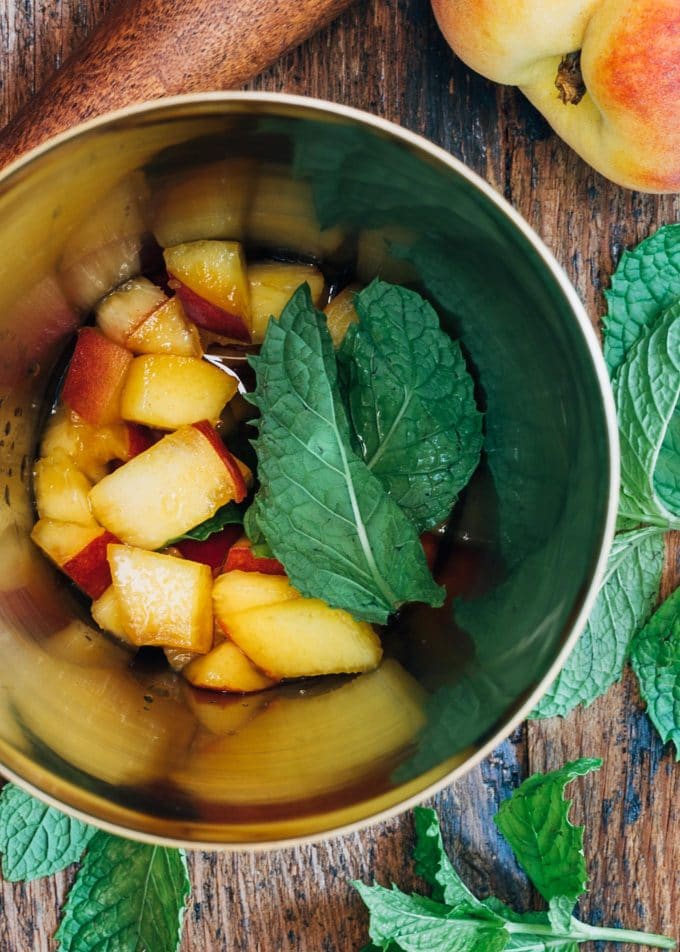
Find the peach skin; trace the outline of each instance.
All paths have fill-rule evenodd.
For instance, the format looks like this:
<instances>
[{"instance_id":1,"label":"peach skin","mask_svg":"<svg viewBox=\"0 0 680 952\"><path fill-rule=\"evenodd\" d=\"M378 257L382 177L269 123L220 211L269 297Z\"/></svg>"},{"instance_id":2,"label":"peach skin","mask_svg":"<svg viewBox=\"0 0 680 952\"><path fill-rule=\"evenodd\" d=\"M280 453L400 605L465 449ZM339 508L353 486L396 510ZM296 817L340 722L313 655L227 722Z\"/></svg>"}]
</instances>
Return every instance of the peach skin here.
<instances>
[{"instance_id":1,"label":"peach skin","mask_svg":"<svg viewBox=\"0 0 680 952\"><path fill-rule=\"evenodd\" d=\"M617 184L640 191L661 193L680 192L680 0L432 0L433 10L444 35L454 51L467 65L494 81L518 86L558 133L590 165Z\"/></svg>"}]
</instances>

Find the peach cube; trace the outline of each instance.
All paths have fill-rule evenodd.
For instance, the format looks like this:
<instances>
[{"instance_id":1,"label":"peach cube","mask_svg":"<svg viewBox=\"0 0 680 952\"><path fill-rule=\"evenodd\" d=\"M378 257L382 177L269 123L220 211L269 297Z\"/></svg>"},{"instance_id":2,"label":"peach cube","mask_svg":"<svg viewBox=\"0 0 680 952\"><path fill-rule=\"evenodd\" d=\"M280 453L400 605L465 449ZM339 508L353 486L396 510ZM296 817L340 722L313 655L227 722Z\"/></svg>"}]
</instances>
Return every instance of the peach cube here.
<instances>
[{"instance_id":1,"label":"peach cube","mask_svg":"<svg viewBox=\"0 0 680 952\"><path fill-rule=\"evenodd\" d=\"M173 246L164 250L164 257L172 288L176 290L188 317L198 325L208 330L240 340L250 341L250 301L245 259L242 247L237 241L200 240Z\"/></svg>"},{"instance_id":2,"label":"peach cube","mask_svg":"<svg viewBox=\"0 0 680 952\"><path fill-rule=\"evenodd\" d=\"M136 328L127 339L126 345L134 354L171 354L188 357L202 357L203 349L197 329L186 317L180 300L175 296L165 301L144 320Z\"/></svg>"},{"instance_id":3,"label":"peach cube","mask_svg":"<svg viewBox=\"0 0 680 952\"><path fill-rule=\"evenodd\" d=\"M252 546L247 537L243 536L234 543L227 555L224 571L240 570L246 572L252 572L270 575L286 575L285 569L279 561L272 557L262 557L253 553Z\"/></svg>"},{"instance_id":4,"label":"peach cube","mask_svg":"<svg viewBox=\"0 0 680 952\"><path fill-rule=\"evenodd\" d=\"M88 495L93 483L76 467L72 459L62 450L58 449L50 456L39 459L36 463L34 473L34 486L37 510L41 518L84 525L93 525L95 521L90 508Z\"/></svg>"},{"instance_id":5,"label":"peach cube","mask_svg":"<svg viewBox=\"0 0 680 952\"><path fill-rule=\"evenodd\" d=\"M104 297L96 307L96 322L101 331L111 340L123 347L127 346L128 338L141 323L168 299L163 290L144 277L137 277L128 281Z\"/></svg>"},{"instance_id":6,"label":"peach cube","mask_svg":"<svg viewBox=\"0 0 680 952\"><path fill-rule=\"evenodd\" d=\"M323 294L325 278L318 268L310 264L301 264L277 262L272 261L249 265L247 273L250 290L252 340L256 343L262 343L270 317L278 319L294 292L305 282L309 285L313 302L317 307Z\"/></svg>"},{"instance_id":7,"label":"peach cube","mask_svg":"<svg viewBox=\"0 0 680 952\"><path fill-rule=\"evenodd\" d=\"M376 668L383 656L380 639L370 625L356 621L345 611L331 608L319 599L297 598L227 614L224 621L228 636L239 646L255 665L273 678L292 678L325 674L364 672Z\"/></svg>"},{"instance_id":8,"label":"peach cube","mask_svg":"<svg viewBox=\"0 0 680 952\"><path fill-rule=\"evenodd\" d=\"M219 507L232 500L240 501L246 496L246 487L235 458L227 451L216 432L208 423L184 426L168 435L103 479L90 491L90 502L96 519L117 535L123 542L148 549L158 549L213 515Z\"/></svg>"},{"instance_id":9,"label":"peach cube","mask_svg":"<svg viewBox=\"0 0 680 952\"><path fill-rule=\"evenodd\" d=\"M350 325L358 322L359 318L355 308L354 301L355 294L360 288L357 284L344 289L341 293L331 300L324 310L327 322L327 326L333 341L334 346L338 348L341 344Z\"/></svg>"},{"instance_id":10,"label":"peach cube","mask_svg":"<svg viewBox=\"0 0 680 952\"><path fill-rule=\"evenodd\" d=\"M112 583L91 606L91 613L94 620L99 627L124 641L128 641L125 631L123 617L114 587Z\"/></svg>"},{"instance_id":11,"label":"peach cube","mask_svg":"<svg viewBox=\"0 0 680 952\"><path fill-rule=\"evenodd\" d=\"M114 589L121 613L125 634L132 643L138 645L154 645L203 653L210 651L213 642L212 593L212 574L207 566L174 557L123 545L108 546L108 556Z\"/></svg>"},{"instance_id":12,"label":"peach cube","mask_svg":"<svg viewBox=\"0 0 680 952\"><path fill-rule=\"evenodd\" d=\"M207 419L217 420L225 405L238 390L238 379L206 361L198 358L159 354L150 354L134 358L128 372L121 399L121 413L124 419L157 428L174 430L183 425Z\"/></svg>"},{"instance_id":13,"label":"peach cube","mask_svg":"<svg viewBox=\"0 0 680 952\"><path fill-rule=\"evenodd\" d=\"M62 392L63 403L88 422L96 424L107 424L120 419L120 398L132 355L122 347L110 340L95 328L85 327L80 330L75 350L70 362Z\"/></svg>"},{"instance_id":14,"label":"peach cube","mask_svg":"<svg viewBox=\"0 0 680 952\"><path fill-rule=\"evenodd\" d=\"M209 653L193 660L183 669L183 674L187 681L195 687L218 691L245 693L260 691L272 686L276 681L269 678L255 667L242 651L233 642L226 640L212 649Z\"/></svg>"},{"instance_id":15,"label":"peach cube","mask_svg":"<svg viewBox=\"0 0 680 952\"><path fill-rule=\"evenodd\" d=\"M300 594L284 576L263 574L253 571L240 571L236 570L227 572L216 579L213 590L213 601L215 616L218 622L223 628L227 626L227 619L233 614L253 608L300 598Z\"/></svg>"},{"instance_id":16,"label":"peach cube","mask_svg":"<svg viewBox=\"0 0 680 952\"><path fill-rule=\"evenodd\" d=\"M105 549L109 543L119 540L99 525L86 526L40 518L31 531L31 538L45 553L54 562L85 592L93 599L99 598L112 582Z\"/></svg>"}]
</instances>

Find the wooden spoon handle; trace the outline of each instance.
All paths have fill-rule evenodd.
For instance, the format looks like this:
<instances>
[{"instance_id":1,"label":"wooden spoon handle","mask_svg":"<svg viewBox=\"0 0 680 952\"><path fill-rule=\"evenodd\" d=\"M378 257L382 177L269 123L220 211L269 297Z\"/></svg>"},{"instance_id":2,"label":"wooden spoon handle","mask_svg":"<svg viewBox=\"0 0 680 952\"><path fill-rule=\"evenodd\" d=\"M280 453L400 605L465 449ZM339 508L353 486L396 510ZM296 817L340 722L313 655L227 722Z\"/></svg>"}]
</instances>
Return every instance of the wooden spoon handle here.
<instances>
[{"instance_id":1,"label":"wooden spoon handle","mask_svg":"<svg viewBox=\"0 0 680 952\"><path fill-rule=\"evenodd\" d=\"M86 42L6 128L0 140L0 167L47 138L79 122L117 108L166 95L203 90L239 87L339 14L352 0L119 0Z\"/></svg>"}]
</instances>

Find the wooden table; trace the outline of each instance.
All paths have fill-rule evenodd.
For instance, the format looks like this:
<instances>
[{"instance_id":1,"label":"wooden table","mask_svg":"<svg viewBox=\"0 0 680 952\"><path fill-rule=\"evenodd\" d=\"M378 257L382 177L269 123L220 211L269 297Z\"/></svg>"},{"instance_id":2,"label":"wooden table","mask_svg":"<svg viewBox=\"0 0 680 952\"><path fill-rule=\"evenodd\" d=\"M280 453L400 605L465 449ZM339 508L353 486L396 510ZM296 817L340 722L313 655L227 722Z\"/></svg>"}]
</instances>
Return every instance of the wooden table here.
<instances>
[{"instance_id":1,"label":"wooden table","mask_svg":"<svg viewBox=\"0 0 680 952\"><path fill-rule=\"evenodd\" d=\"M551 133L545 123L514 89L497 87L470 73L453 57L438 32L426 0L362 0L338 21L252 83L252 88L312 95L360 107L409 127L445 147L490 181L532 224L565 268L595 321L602 310L602 290L623 248L634 244L662 223L680 220L680 198L643 196L616 188L589 169ZM528 774L583 755L604 757L602 773L577 784L575 816L587 820L586 852L589 858L593 889L582 907L582 916L596 924L621 924L680 937L680 766L660 743L642 709L633 680L629 675L603 699L565 720L525 724L482 765L434 799L443 819L446 840L465 879L483 893L490 889L509 901L528 908L537 900L490 822L501 800ZM417 888L409 860L413 826L409 814L356 834L310 846L261 855L197 853L190 858L194 888L181 950L199 952L350 952L366 941L366 915L347 880L371 878ZM0 124L5 123L55 69L111 5L111 0L0 0ZM52 936L73 871L27 886L2 884L1 952L37 952L55 948ZM680 582L680 540L670 542L663 591L668 592Z\"/></svg>"}]
</instances>

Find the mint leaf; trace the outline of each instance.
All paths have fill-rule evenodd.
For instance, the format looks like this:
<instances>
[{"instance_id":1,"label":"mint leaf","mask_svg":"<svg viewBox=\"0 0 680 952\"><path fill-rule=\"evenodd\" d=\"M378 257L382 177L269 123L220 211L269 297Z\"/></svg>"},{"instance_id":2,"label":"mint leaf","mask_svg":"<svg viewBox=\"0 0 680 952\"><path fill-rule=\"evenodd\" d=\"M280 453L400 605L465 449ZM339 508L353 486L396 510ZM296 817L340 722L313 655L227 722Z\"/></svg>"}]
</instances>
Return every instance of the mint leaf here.
<instances>
[{"instance_id":1,"label":"mint leaf","mask_svg":"<svg viewBox=\"0 0 680 952\"><path fill-rule=\"evenodd\" d=\"M574 900L566 896L555 896L550 899L548 915L549 922L553 929L558 934L569 934L572 923L572 914L574 907Z\"/></svg>"},{"instance_id":2,"label":"mint leaf","mask_svg":"<svg viewBox=\"0 0 680 952\"><path fill-rule=\"evenodd\" d=\"M648 714L665 743L672 741L676 749L676 759L680 760L680 587L661 606L634 640L631 653L632 666L639 680L641 694L647 705Z\"/></svg>"},{"instance_id":3,"label":"mint leaf","mask_svg":"<svg viewBox=\"0 0 680 952\"><path fill-rule=\"evenodd\" d=\"M635 342L680 295L680 224L671 224L663 227L629 251L624 252L612 278L610 290L605 291L608 307L608 312L604 319L604 355L612 376L621 364Z\"/></svg>"},{"instance_id":4,"label":"mint leaf","mask_svg":"<svg viewBox=\"0 0 680 952\"><path fill-rule=\"evenodd\" d=\"M586 891L588 878L583 850L583 828L572 825L568 817L571 802L564 799L565 786L577 777L585 775L601 766L601 760L583 759L566 764L563 768L544 775L538 773L526 780L500 808L494 822L512 848L518 861L540 893L549 901L556 897L566 897L574 902Z\"/></svg>"},{"instance_id":5,"label":"mint leaf","mask_svg":"<svg viewBox=\"0 0 680 952\"><path fill-rule=\"evenodd\" d=\"M5 880L12 882L33 880L62 870L80 859L89 841L95 832L93 828L42 803L13 784L7 783L0 793L0 851L2 855L2 874Z\"/></svg>"},{"instance_id":6,"label":"mint leaf","mask_svg":"<svg viewBox=\"0 0 680 952\"><path fill-rule=\"evenodd\" d=\"M283 563L292 584L308 597L317 597L366 621L382 623L405 602L419 601L441 606L445 591L436 585L429 572L419 538L408 519L352 449L348 421L337 387L337 369L332 341L323 315L313 307L308 286L304 284L293 296L278 320L269 324L259 358L250 358L257 375L257 390L250 398L260 411L256 444L260 484L252 515L277 559Z\"/></svg>"},{"instance_id":7,"label":"mint leaf","mask_svg":"<svg viewBox=\"0 0 680 952\"><path fill-rule=\"evenodd\" d=\"M656 324L643 334L631 348L613 383L614 394L617 406L621 444L621 489L620 512L623 517L656 524L664 528L680 527L680 479L678 475L680 459L674 451L677 437L680 390L680 300L664 312ZM660 454L663 458L660 473L656 472Z\"/></svg>"},{"instance_id":8,"label":"mint leaf","mask_svg":"<svg viewBox=\"0 0 680 952\"><path fill-rule=\"evenodd\" d=\"M354 298L360 322L350 327L337 356L346 379L351 423L356 435L356 445L365 462L421 532L447 519L458 495L479 463L482 440L481 416L475 404L473 386L459 345L441 330L438 316L429 303L413 291L376 280Z\"/></svg>"},{"instance_id":9,"label":"mint leaf","mask_svg":"<svg viewBox=\"0 0 680 952\"><path fill-rule=\"evenodd\" d=\"M584 630L556 679L530 716L534 718L565 716L577 705L588 706L621 677L631 639L644 623L657 600L664 560L664 539L659 529L645 528L619 534L613 541L602 585Z\"/></svg>"},{"instance_id":10,"label":"mint leaf","mask_svg":"<svg viewBox=\"0 0 680 952\"><path fill-rule=\"evenodd\" d=\"M367 886L360 882L353 882L370 912L369 935L374 944L383 949L389 948L388 943L396 943L403 952L503 952L509 937L502 925L495 921L470 918L460 919L447 906L417 895L407 895L394 887L389 890L377 884Z\"/></svg>"},{"instance_id":11,"label":"mint leaf","mask_svg":"<svg viewBox=\"0 0 680 952\"><path fill-rule=\"evenodd\" d=\"M236 503L232 501L219 508L213 516L198 525L186 533L167 542L166 547L184 540L204 541L212 535L220 531L228 525L242 525L244 521L245 505L241 503Z\"/></svg>"},{"instance_id":12,"label":"mint leaf","mask_svg":"<svg viewBox=\"0 0 680 952\"><path fill-rule=\"evenodd\" d=\"M244 522L244 530L251 544L251 551L256 557L265 558L274 558L273 553L266 540L256 520L255 508L251 505L245 513Z\"/></svg>"},{"instance_id":13,"label":"mint leaf","mask_svg":"<svg viewBox=\"0 0 680 952\"><path fill-rule=\"evenodd\" d=\"M459 912L472 913L483 918L497 919L496 915L467 888L451 863L444 849L437 813L432 809L416 806L414 813L416 840L414 855L416 873L428 882L432 887L434 900L443 903Z\"/></svg>"},{"instance_id":14,"label":"mint leaf","mask_svg":"<svg viewBox=\"0 0 680 952\"><path fill-rule=\"evenodd\" d=\"M186 901L190 891L185 854L180 850L139 843L97 832L91 841L81 869L69 894L61 924L56 934L61 952L99 952L119 950L143 950L147 952L172 952L179 949Z\"/></svg>"}]
</instances>

